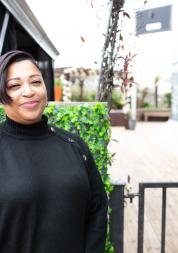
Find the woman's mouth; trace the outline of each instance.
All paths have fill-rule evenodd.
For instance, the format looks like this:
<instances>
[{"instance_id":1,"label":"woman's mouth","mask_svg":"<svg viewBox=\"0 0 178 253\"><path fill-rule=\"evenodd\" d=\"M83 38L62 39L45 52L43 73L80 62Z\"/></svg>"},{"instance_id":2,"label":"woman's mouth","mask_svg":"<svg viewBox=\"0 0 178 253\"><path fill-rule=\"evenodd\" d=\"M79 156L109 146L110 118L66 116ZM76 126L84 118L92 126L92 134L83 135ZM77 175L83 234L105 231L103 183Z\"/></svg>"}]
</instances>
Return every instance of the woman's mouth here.
<instances>
[{"instance_id":1,"label":"woman's mouth","mask_svg":"<svg viewBox=\"0 0 178 253\"><path fill-rule=\"evenodd\" d=\"M28 101L30 102L26 102L21 105L23 107L31 109L35 108L39 103L39 101Z\"/></svg>"}]
</instances>

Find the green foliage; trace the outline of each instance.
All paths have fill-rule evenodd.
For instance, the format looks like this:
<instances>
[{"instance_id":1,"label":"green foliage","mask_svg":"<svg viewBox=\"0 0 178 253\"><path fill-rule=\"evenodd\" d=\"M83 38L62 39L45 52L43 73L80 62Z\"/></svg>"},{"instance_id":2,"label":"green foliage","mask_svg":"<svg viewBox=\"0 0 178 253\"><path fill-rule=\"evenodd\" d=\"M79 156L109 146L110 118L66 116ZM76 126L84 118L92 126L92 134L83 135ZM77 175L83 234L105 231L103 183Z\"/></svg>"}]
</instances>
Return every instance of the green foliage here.
<instances>
[{"instance_id":1,"label":"green foliage","mask_svg":"<svg viewBox=\"0 0 178 253\"><path fill-rule=\"evenodd\" d=\"M156 108L148 102L144 102L142 106L144 108Z\"/></svg>"},{"instance_id":2,"label":"green foliage","mask_svg":"<svg viewBox=\"0 0 178 253\"><path fill-rule=\"evenodd\" d=\"M114 109L122 109L124 104L124 100L123 95L122 93L118 91L118 92L115 90L113 90L112 93L112 103L111 108Z\"/></svg>"},{"instance_id":3,"label":"green foliage","mask_svg":"<svg viewBox=\"0 0 178 253\"><path fill-rule=\"evenodd\" d=\"M94 105L89 105L89 104L73 106L64 106L58 107L53 104L49 105L45 110L45 114L49 117L49 123L65 129L65 130L73 132L79 135L88 145L92 153L98 168L101 173L104 184L107 192L110 192L112 189L109 176L108 177L107 170L108 164L110 163L112 158L107 149L107 146L110 140L110 123L107 108L101 103L97 103Z\"/></svg>"},{"instance_id":4,"label":"green foliage","mask_svg":"<svg viewBox=\"0 0 178 253\"><path fill-rule=\"evenodd\" d=\"M154 81L153 79L155 86L157 86L160 80L160 76L158 75L156 77L155 75Z\"/></svg>"},{"instance_id":5,"label":"green foliage","mask_svg":"<svg viewBox=\"0 0 178 253\"><path fill-rule=\"evenodd\" d=\"M108 236L106 239L106 241L105 252L108 253L113 253L114 251L114 247L109 238Z\"/></svg>"},{"instance_id":6,"label":"green foliage","mask_svg":"<svg viewBox=\"0 0 178 253\"><path fill-rule=\"evenodd\" d=\"M95 101L96 97L96 91L89 91L91 92L87 92L84 98L84 101L91 102Z\"/></svg>"},{"instance_id":7,"label":"green foliage","mask_svg":"<svg viewBox=\"0 0 178 253\"><path fill-rule=\"evenodd\" d=\"M55 80L55 86L63 87L62 86L62 80L58 77L56 77Z\"/></svg>"},{"instance_id":8,"label":"green foliage","mask_svg":"<svg viewBox=\"0 0 178 253\"><path fill-rule=\"evenodd\" d=\"M74 101L81 101L81 89L79 84L78 83L73 85L72 86L71 88L72 96L71 100ZM94 90L91 91L87 89L84 86L83 95L83 101L87 102L91 102L95 101L96 97L96 91Z\"/></svg>"},{"instance_id":9,"label":"green foliage","mask_svg":"<svg viewBox=\"0 0 178 253\"><path fill-rule=\"evenodd\" d=\"M5 120L5 116L3 107L1 105L0 108L0 123L4 121Z\"/></svg>"},{"instance_id":10,"label":"green foliage","mask_svg":"<svg viewBox=\"0 0 178 253\"><path fill-rule=\"evenodd\" d=\"M137 94L137 108L146 108L150 107L150 105L148 101L149 91L147 87L146 87L142 89L139 89L138 87Z\"/></svg>"},{"instance_id":11,"label":"green foliage","mask_svg":"<svg viewBox=\"0 0 178 253\"><path fill-rule=\"evenodd\" d=\"M165 108L171 108L171 102L172 98L171 94L172 96L171 92L167 92L169 93L164 94L164 96L161 106Z\"/></svg>"}]
</instances>

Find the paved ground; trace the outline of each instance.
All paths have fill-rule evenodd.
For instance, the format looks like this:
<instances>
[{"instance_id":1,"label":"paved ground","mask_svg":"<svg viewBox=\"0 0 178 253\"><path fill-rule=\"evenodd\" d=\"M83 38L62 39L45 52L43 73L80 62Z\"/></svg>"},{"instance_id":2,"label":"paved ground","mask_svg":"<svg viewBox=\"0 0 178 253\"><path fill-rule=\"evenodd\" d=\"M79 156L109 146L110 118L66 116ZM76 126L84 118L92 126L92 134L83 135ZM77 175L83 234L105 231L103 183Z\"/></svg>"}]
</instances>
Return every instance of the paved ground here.
<instances>
[{"instance_id":1,"label":"paved ground","mask_svg":"<svg viewBox=\"0 0 178 253\"><path fill-rule=\"evenodd\" d=\"M112 139L109 147L111 152L116 154L112 166L109 171L113 180L127 181L128 174L130 176L132 191L138 192L138 182L178 182L178 122L168 121L169 122L158 123L154 122L142 123L137 123L136 131L126 130L122 127L112 127ZM160 234L161 228L160 224L161 214L161 191L153 189L155 190L149 190L146 196L145 229L145 240L144 253L154 253L160 252ZM166 248L166 253L171 253L178 252L178 210L178 189L176 190L169 190L168 194L167 213L167 225ZM138 203L135 199L133 204L127 203L125 210L125 253L136 253L137 233L137 207Z\"/></svg>"}]
</instances>

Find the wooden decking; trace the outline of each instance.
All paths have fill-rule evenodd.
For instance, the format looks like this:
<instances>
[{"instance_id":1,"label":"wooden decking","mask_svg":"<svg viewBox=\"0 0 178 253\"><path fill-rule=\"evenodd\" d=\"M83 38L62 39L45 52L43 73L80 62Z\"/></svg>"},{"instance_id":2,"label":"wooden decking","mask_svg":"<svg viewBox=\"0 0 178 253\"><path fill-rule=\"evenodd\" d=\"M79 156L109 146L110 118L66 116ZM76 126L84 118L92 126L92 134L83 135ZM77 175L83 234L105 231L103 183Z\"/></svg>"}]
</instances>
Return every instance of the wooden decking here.
<instances>
[{"instance_id":1,"label":"wooden decking","mask_svg":"<svg viewBox=\"0 0 178 253\"><path fill-rule=\"evenodd\" d=\"M136 131L126 130L122 127L112 127L112 140L110 146L111 152L116 152L115 158L111 168L110 169L111 178L126 181L129 174L131 178L130 186L132 187L131 192L138 192L138 182L178 182L178 122L169 121L162 123L137 123ZM158 189L151 189L146 190L145 209L144 251L144 253L156 253L160 252L161 210L161 191ZM167 209L166 240L166 253L174 253L178 252L178 189L168 190ZM137 210L138 200L135 198L131 205L128 201L125 207L125 240L124 253L137 253Z\"/></svg>"}]
</instances>

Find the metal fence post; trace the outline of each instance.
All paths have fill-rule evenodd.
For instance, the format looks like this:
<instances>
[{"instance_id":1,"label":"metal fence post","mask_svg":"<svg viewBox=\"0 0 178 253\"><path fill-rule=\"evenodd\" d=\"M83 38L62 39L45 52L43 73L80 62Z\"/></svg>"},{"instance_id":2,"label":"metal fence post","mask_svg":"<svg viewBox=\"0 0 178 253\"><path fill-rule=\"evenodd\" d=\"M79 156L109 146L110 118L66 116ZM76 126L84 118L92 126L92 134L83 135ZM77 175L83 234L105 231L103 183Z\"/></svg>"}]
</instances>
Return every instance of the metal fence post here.
<instances>
[{"instance_id":1,"label":"metal fence post","mask_svg":"<svg viewBox=\"0 0 178 253\"><path fill-rule=\"evenodd\" d=\"M114 253L123 253L124 239L124 188L126 183L118 181L112 182L114 188L112 192L110 194L110 206L112 210L110 216L110 230L111 240L114 246Z\"/></svg>"},{"instance_id":2,"label":"metal fence post","mask_svg":"<svg viewBox=\"0 0 178 253\"><path fill-rule=\"evenodd\" d=\"M139 183L139 194L140 194L139 198L139 202L138 219L138 244L137 253L143 253L143 249L144 233L144 202L145 198L144 193L145 188L144 187L144 183Z\"/></svg>"}]
</instances>

